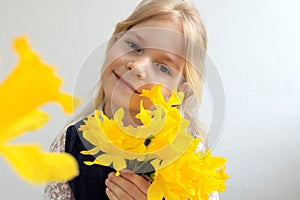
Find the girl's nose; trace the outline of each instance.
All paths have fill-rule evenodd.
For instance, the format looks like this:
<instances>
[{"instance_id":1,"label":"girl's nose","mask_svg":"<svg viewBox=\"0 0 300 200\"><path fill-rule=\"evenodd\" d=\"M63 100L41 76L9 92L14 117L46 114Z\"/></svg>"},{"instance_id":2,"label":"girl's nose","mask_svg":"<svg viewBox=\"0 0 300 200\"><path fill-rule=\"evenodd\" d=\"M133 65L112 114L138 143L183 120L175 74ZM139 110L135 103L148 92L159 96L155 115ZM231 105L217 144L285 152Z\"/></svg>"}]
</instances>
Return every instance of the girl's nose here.
<instances>
[{"instance_id":1,"label":"girl's nose","mask_svg":"<svg viewBox=\"0 0 300 200\"><path fill-rule=\"evenodd\" d=\"M134 74L135 75L140 79L145 79L146 77L147 71L146 73L147 69L147 66L151 65L151 63L149 59L142 59L144 60L128 61L127 64L127 69L132 71Z\"/></svg>"}]
</instances>

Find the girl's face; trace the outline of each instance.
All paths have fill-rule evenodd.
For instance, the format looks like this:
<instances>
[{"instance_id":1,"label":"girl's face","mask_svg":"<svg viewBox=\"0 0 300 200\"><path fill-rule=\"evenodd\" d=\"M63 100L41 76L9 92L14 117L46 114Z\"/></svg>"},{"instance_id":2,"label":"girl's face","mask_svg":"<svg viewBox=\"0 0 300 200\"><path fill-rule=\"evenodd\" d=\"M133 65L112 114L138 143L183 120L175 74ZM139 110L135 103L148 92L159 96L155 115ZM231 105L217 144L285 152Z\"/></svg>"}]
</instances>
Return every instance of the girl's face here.
<instances>
[{"instance_id":1,"label":"girl's face","mask_svg":"<svg viewBox=\"0 0 300 200\"><path fill-rule=\"evenodd\" d=\"M144 107L149 108L151 104L148 99L138 96L143 89L151 89L155 84L163 84L162 91L164 96L167 101L173 89L181 86L183 79L183 72L185 61L183 58L184 43L184 39L182 35L181 26L170 20L150 20L134 26L126 32L119 35L117 40L108 52L104 65L101 78L106 98L106 104L109 103L111 108L117 109L121 107L130 111L139 112L140 100L144 100Z\"/></svg>"}]
</instances>

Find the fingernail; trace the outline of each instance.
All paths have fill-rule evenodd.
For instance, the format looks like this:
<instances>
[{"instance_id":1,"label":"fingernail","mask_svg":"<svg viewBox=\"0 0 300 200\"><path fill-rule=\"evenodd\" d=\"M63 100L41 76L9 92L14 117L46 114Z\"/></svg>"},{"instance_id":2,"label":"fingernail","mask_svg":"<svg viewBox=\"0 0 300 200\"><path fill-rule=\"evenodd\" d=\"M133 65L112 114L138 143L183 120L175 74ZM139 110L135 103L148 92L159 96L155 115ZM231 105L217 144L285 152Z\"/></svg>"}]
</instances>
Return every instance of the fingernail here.
<instances>
[{"instance_id":1,"label":"fingernail","mask_svg":"<svg viewBox=\"0 0 300 200\"><path fill-rule=\"evenodd\" d=\"M114 171L113 173L112 171L110 174L109 172L108 178L113 178L115 175Z\"/></svg>"}]
</instances>

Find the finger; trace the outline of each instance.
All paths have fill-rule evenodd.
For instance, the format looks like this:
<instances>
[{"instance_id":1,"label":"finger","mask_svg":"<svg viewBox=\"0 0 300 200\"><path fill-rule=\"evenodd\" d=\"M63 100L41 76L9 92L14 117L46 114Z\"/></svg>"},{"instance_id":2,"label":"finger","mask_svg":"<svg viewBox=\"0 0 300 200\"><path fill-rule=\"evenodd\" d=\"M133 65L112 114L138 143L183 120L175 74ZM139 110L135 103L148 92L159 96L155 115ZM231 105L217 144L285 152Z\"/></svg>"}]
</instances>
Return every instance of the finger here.
<instances>
[{"instance_id":1,"label":"finger","mask_svg":"<svg viewBox=\"0 0 300 200\"><path fill-rule=\"evenodd\" d=\"M116 199L119 200L119 199L126 200L133 200L133 198L124 190L116 184L108 179L107 180L106 178L105 183L107 187L106 193L107 192L108 192L110 196L108 197L111 198L112 198L112 200Z\"/></svg>"},{"instance_id":2,"label":"finger","mask_svg":"<svg viewBox=\"0 0 300 200\"><path fill-rule=\"evenodd\" d=\"M125 170L121 170L120 172L121 176L134 184L137 185L140 190L145 194L147 194L147 191L150 186L149 180L148 182L145 178L141 177L143 176L138 175L133 172L126 169Z\"/></svg>"},{"instance_id":3,"label":"finger","mask_svg":"<svg viewBox=\"0 0 300 200\"><path fill-rule=\"evenodd\" d=\"M137 199L141 200L143 199L147 199L147 197L146 193L142 192L138 185L136 185L129 180L121 176L116 176L113 172L109 174L108 179L108 180L112 182L119 187L128 194L132 197L134 198L132 199Z\"/></svg>"},{"instance_id":4,"label":"finger","mask_svg":"<svg viewBox=\"0 0 300 200\"><path fill-rule=\"evenodd\" d=\"M107 187L106 189L106 193L109 199L112 200L118 200L118 199L111 190Z\"/></svg>"}]
</instances>

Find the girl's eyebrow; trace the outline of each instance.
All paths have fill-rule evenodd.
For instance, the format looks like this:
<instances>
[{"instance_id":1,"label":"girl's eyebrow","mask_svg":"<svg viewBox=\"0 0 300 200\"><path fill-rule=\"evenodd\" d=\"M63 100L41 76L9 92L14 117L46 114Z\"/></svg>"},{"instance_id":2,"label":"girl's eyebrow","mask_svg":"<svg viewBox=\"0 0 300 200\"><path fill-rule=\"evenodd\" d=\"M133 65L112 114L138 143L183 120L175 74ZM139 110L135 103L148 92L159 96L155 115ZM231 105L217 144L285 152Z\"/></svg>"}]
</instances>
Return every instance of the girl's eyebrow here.
<instances>
[{"instance_id":1,"label":"girl's eyebrow","mask_svg":"<svg viewBox=\"0 0 300 200\"><path fill-rule=\"evenodd\" d=\"M130 31L126 32L130 35L131 35L137 38L139 41L144 42L145 42L145 39L137 33L133 31Z\"/></svg>"},{"instance_id":2,"label":"girl's eyebrow","mask_svg":"<svg viewBox=\"0 0 300 200\"><path fill-rule=\"evenodd\" d=\"M176 68L178 70L180 70L180 67L179 67L177 59L176 60L175 56L169 54L173 54L170 52L166 51L167 53L166 54L162 54L164 59L168 62L172 63Z\"/></svg>"}]
</instances>

